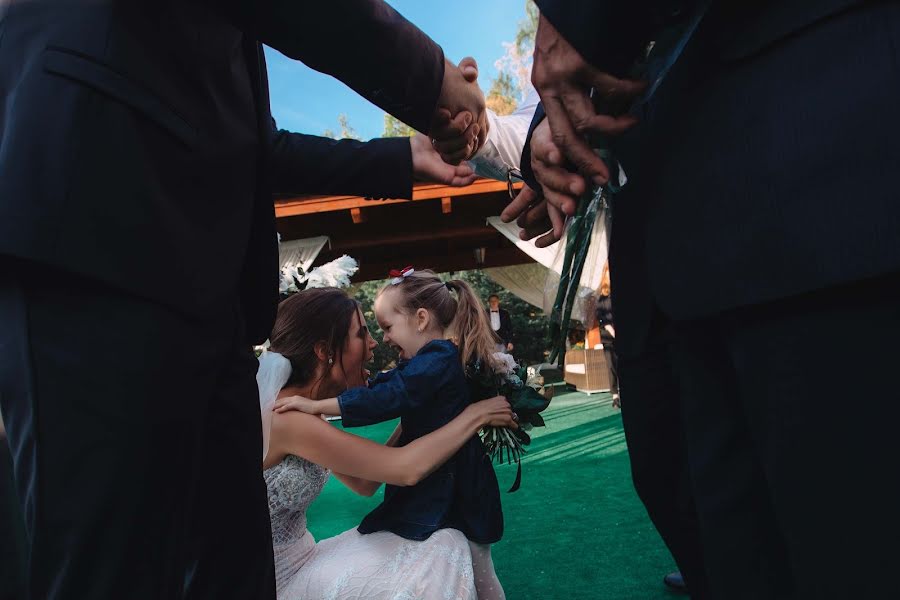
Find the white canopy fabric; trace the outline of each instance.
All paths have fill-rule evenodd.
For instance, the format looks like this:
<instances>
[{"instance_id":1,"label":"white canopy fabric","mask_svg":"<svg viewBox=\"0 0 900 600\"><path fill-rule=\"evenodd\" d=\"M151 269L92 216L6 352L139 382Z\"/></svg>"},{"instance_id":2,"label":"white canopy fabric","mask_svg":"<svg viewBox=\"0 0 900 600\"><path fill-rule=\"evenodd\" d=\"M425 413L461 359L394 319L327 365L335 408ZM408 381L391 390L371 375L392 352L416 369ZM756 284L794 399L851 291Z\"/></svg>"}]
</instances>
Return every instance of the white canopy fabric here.
<instances>
[{"instance_id":1,"label":"white canopy fabric","mask_svg":"<svg viewBox=\"0 0 900 600\"><path fill-rule=\"evenodd\" d=\"M502 267L484 268L484 273L492 280L521 299L538 308L543 310L544 304L544 288L548 273L548 269L539 263L533 262L527 264Z\"/></svg>"},{"instance_id":2,"label":"white canopy fabric","mask_svg":"<svg viewBox=\"0 0 900 600\"><path fill-rule=\"evenodd\" d=\"M514 223L503 223L499 217L489 217L487 221L543 268L537 270L535 265L522 265L485 269L486 274L496 282L530 304L540 307L549 315L555 300L564 258L566 237L547 248L537 248L532 241L524 241L519 238L520 227ZM599 211L592 233L590 244L571 318L581 321L587 326L593 321L593 301L599 287L604 265L608 257L609 238L605 211Z\"/></svg>"},{"instance_id":3,"label":"white canopy fabric","mask_svg":"<svg viewBox=\"0 0 900 600\"><path fill-rule=\"evenodd\" d=\"M300 266L306 272L308 272L314 261L325 245L330 243L328 236L318 236L316 237L285 241L281 241L279 245L279 257L280 261L279 270L288 264L292 264Z\"/></svg>"}]
</instances>

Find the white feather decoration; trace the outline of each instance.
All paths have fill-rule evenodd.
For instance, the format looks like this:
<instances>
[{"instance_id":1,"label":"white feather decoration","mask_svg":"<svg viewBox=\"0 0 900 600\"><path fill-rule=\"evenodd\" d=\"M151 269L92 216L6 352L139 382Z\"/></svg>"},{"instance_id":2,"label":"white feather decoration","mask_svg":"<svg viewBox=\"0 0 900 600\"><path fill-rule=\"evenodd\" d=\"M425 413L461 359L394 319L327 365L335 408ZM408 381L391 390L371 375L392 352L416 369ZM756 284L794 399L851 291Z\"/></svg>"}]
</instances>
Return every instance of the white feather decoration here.
<instances>
[{"instance_id":1,"label":"white feather decoration","mask_svg":"<svg viewBox=\"0 0 900 600\"><path fill-rule=\"evenodd\" d=\"M350 278L358 271L359 267L357 261L348 255L344 255L336 259L311 270L301 281L305 281L307 288L334 287L342 288L350 285Z\"/></svg>"}]
</instances>

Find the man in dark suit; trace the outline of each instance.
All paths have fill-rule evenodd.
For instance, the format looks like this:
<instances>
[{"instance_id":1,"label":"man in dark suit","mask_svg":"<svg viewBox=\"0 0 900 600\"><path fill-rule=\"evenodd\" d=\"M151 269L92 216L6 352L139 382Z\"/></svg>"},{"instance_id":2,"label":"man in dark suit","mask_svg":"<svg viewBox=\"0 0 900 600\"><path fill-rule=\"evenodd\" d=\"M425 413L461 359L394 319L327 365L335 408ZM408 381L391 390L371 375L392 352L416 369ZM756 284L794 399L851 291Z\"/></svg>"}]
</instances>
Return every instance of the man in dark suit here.
<instances>
[{"instance_id":1,"label":"man in dark suit","mask_svg":"<svg viewBox=\"0 0 900 600\"><path fill-rule=\"evenodd\" d=\"M15 492L12 461L2 420L0 418L0 537L3 541L0 551L0 600L18 600L27 596L25 584L25 535L22 523L19 504Z\"/></svg>"},{"instance_id":2,"label":"man in dark suit","mask_svg":"<svg viewBox=\"0 0 900 600\"><path fill-rule=\"evenodd\" d=\"M900 330L900 247L897 243L900 210L890 172L900 157L896 39L900 36L900 7L896 2L831 1L827 2L714 2L653 98L639 110L638 141L622 139L622 160L640 198L627 230L614 232L614 253L631 247L631 260L613 266L619 292L626 274L646 289L642 312L652 316L654 303L672 322L691 470L711 590L716 598L787 598L892 597L896 584L888 565L898 560L900 482L895 476L900 456L891 449L900 410L892 392L894 344ZM663 23L675 24L691 11L665 11L663 3L565 2L541 1L546 38L539 31L534 78L545 102L559 157L567 156L600 183L606 169L588 156L575 128L618 134L635 121L607 112L596 113L587 97L573 101L577 81L591 80L601 98L638 94L640 89L617 81ZM835 326L852 336L854 393L866 403L849 430L829 364ZM571 210L571 178L542 179L547 198L565 213ZM616 222L627 211L624 195L617 202ZM562 34L578 52L553 44ZM637 158L626 156L632 142L640 152ZM645 331L653 331L654 318L644 318Z\"/></svg>"},{"instance_id":3,"label":"man in dark suit","mask_svg":"<svg viewBox=\"0 0 900 600\"><path fill-rule=\"evenodd\" d=\"M266 493L261 474L261 435L255 378L257 363L249 346L268 337L277 300L277 257L272 191L289 191L410 197L412 179L410 141L335 142L277 131L270 116L262 43L338 77L373 102L432 137L476 137L484 119L481 92L444 58L440 48L382 1L347 0L324 3L40 0L3 3L0 13L0 395L29 542L29 586L34 598L274 598L274 578ZM339 20L346 25L340 38L320 24Z\"/></svg>"},{"instance_id":4,"label":"man in dark suit","mask_svg":"<svg viewBox=\"0 0 900 600\"><path fill-rule=\"evenodd\" d=\"M505 352L509 352L514 349L512 324L509 312L500 307L500 301L499 296L495 294L491 294L488 299L488 316L491 327L499 339L498 350Z\"/></svg>"}]
</instances>

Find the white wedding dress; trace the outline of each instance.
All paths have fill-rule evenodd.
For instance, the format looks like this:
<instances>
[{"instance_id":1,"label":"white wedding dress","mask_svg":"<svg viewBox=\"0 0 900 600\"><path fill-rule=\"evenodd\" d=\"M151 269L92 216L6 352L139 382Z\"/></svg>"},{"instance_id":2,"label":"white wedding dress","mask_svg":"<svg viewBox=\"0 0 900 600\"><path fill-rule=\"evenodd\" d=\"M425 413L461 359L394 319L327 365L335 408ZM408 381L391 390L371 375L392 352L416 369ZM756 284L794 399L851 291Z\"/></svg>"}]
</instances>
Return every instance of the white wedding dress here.
<instances>
[{"instance_id":1,"label":"white wedding dress","mask_svg":"<svg viewBox=\"0 0 900 600\"><path fill-rule=\"evenodd\" d=\"M288 456L280 463L263 472L267 486L273 539L278 600L330 600L334 599L387 600L477 600L471 553L466 537L460 531L449 529L440 530L424 541L407 540L387 531L363 535L354 529L316 543L307 528L306 510L321 491L330 475L328 470L296 456Z\"/></svg>"}]
</instances>

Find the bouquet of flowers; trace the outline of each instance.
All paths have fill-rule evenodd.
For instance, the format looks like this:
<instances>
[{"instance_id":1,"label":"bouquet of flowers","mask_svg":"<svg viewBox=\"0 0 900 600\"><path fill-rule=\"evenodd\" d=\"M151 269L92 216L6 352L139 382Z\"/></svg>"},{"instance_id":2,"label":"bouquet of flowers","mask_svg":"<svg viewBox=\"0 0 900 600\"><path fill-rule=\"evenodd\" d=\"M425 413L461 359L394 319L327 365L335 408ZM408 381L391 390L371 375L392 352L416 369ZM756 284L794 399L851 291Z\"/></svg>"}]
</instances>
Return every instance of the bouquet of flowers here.
<instances>
[{"instance_id":1,"label":"bouquet of flowers","mask_svg":"<svg viewBox=\"0 0 900 600\"><path fill-rule=\"evenodd\" d=\"M467 375L471 384L477 387L475 397L479 399L501 394L508 399L518 419L519 429L512 429L501 427L487 427L482 432L482 440L490 457L499 463L517 463L516 479L508 492L514 492L519 489L521 482L521 455L526 452L525 446L529 445L531 440L529 433L533 427L544 427L544 421L540 414L549 404L550 400L542 395L535 386L529 385L526 368L516 362L511 355L498 352L493 355L495 366L486 365L481 361L476 361L467 367Z\"/></svg>"}]
</instances>

